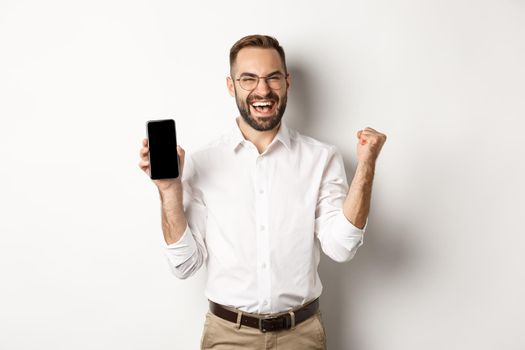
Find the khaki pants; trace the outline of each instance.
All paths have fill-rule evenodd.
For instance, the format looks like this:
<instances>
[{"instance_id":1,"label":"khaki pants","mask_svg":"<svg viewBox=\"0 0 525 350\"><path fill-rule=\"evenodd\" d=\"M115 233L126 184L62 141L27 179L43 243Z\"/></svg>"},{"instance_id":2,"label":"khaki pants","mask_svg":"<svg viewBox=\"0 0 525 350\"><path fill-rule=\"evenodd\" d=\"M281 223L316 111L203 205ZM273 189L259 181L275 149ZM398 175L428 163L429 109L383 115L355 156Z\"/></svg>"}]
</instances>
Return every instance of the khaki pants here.
<instances>
[{"instance_id":1,"label":"khaki pants","mask_svg":"<svg viewBox=\"0 0 525 350\"><path fill-rule=\"evenodd\" d=\"M281 350L326 350L326 335L320 311L306 320L296 326L295 329L267 332L264 333L257 329L245 326L238 327L236 324L221 318L208 311L207 313L201 340L201 350L208 350Z\"/></svg>"}]
</instances>

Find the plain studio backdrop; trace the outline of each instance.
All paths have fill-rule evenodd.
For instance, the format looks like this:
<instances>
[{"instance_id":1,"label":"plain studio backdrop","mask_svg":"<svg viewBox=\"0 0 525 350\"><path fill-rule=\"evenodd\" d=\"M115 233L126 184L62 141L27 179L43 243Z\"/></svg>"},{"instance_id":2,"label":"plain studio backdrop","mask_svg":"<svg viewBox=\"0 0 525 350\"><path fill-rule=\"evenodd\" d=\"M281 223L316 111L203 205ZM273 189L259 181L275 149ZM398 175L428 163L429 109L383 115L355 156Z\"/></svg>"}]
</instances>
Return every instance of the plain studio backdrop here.
<instances>
[{"instance_id":1,"label":"plain studio backdrop","mask_svg":"<svg viewBox=\"0 0 525 350\"><path fill-rule=\"evenodd\" d=\"M208 300L203 296L206 268L184 281L171 275L161 247L160 202L156 187L138 167L139 153L147 119L175 118L180 145L191 153L226 130L238 114L235 102L227 93L228 53L234 42L245 35L257 33L275 35L285 48L292 81L285 121L302 133L337 146L344 157L348 180L352 180L356 163L356 131L369 126L389 135L377 163L369 225L362 246L351 262L339 265L324 255L319 269L324 286L321 304L330 350L525 349L525 230L523 129L525 125L525 2L520 0L446 1L339 1L297 2L196 1L0 1L0 350L34 349L198 349Z\"/></svg>"}]
</instances>

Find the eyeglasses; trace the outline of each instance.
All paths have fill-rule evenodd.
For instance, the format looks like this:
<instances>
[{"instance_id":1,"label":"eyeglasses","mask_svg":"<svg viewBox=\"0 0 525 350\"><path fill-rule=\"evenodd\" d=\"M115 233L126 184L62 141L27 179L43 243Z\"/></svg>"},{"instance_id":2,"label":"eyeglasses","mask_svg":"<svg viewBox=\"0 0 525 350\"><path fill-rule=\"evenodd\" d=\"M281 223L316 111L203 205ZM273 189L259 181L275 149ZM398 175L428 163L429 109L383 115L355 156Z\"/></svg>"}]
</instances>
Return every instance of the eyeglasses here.
<instances>
[{"instance_id":1,"label":"eyeglasses","mask_svg":"<svg viewBox=\"0 0 525 350\"><path fill-rule=\"evenodd\" d=\"M244 90L251 91L255 89L258 85L260 79L264 79L269 87L273 90L279 90L284 86L286 78L288 74L284 75L280 74L275 74L273 75L264 77L260 77L255 75L248 75L242 76L235 80L239 82L239 84Z\"/></svg>"}]
</instances>

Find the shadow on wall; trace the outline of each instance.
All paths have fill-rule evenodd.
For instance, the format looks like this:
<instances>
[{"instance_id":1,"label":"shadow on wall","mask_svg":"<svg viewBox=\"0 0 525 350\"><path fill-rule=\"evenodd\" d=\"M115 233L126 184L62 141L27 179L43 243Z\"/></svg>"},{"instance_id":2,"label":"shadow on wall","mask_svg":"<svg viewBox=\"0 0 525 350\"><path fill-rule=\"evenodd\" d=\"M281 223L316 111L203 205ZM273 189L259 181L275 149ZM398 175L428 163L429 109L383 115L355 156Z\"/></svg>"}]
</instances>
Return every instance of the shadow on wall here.
<instances>
[{"instance_id":1,"label":"shadow on wall","mask_svg":"<svg viewBox=\"0 0 525 350\"><path fill-rule=\"evenodd\" d=\"M313 110L315 104L313 92L310 87L314 85L308 81L307 69L302 68L301 64L293 63L288 65L288 69L291 74L291 87L289 93L287 110L283 119L286 123L290 127L304 133L309 136L307 132L312 129L314 118L315 118Z\"/></svg>"},{"instance_id":2,"label":"shadow on wall","mask_svg":"<svg viewBox=\"0 0 525 350\"><path fill-rule=\"evenodd\" d=\"M375 213L380 214L371 219L365 232L364 243L350 262L344 263L337 263L322 253L318 272L323 284L323 292L321 296L321 309L327 335L327 345L329 350L358 350L367 348L367 340L359 334L358 324L362 322L354 310L359 310L358 304L362 298L368 295L377 295L374 290L381 280L387 283L402 274L409 262L410 252L409 242L402 240L404 229L396 219L383 213ZM286 121L289 126L306 135L319 139L316 134L314 126L316 122L314 118L316 113L314 87L308 75L309 70L295 62L289 66L292 74L292 86L290 91L289 104L293 112L286 112ZM344 159L348 184L350 185L356 169L355 160ZM372 211L374 208L374 198L381 195L373 192L372 199Z\"/></svg>"},{"instance_id":3,"label":"shadow on wall","mask_svg":"<svg viewBox=\"0 0 525 350\"><path fill-rule=\"evenodd\" d=\"M404 228L397 223L389 221L388 218L376 217L374 221L370 222L365 233L364 244L358 250L353 259L345 263L338 263L332 260L323 253L321 259L318 271L323 285L323 291L321 297L321 308L327 334L328 349L333 350L342 350L349 349L356 350L368 348L368 340L359 334L359 325L363 322L358 315L362 312L359 305L363 298L373 297L382 294L377 292L377 288L383 286L387 287L389 283L402 277L406 270L410 270L409 266L412 255L409 242L398 238L403 236ZM367 305L373 304L373 301L367 300Z\"/></svg>"}]
</instances>

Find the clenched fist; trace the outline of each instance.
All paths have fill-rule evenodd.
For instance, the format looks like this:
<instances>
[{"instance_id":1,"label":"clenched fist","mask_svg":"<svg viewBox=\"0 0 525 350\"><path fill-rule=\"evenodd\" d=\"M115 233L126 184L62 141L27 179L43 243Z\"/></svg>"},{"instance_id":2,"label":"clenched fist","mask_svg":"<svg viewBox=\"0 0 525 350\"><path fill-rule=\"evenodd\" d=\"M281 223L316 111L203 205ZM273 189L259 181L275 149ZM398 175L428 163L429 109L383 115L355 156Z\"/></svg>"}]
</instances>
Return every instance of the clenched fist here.
<instances>
[{"instance_id":1,"label":"clenched fist","mask_svg":"<svg viewBox=\"0 0 525 350\"><path fill-rule=\"evenodd\" d=\"M380 153L381 149L387 138L386 135L379 132L371 128L368 127L363 130L358 131L357 134L358 141L357 148L357 154L358 162L363 163L375 164L375 162Z\"/></svg>"}]
</instances>

